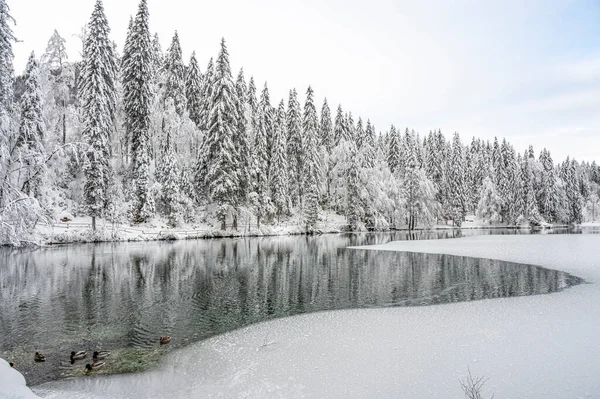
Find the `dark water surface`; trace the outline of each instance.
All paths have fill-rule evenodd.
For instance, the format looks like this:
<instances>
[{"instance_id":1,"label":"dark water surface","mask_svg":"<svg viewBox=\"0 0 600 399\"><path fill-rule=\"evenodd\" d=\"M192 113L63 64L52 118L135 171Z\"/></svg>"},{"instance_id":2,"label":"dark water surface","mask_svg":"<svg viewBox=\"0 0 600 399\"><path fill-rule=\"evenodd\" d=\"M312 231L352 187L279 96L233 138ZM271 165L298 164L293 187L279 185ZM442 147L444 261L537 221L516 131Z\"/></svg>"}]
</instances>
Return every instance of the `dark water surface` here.
<instances>
[{"instance_id":1,"label":"dark water surface","mask_svg":"<svg viewBox=\"0 0 600 399\"><path fill-rule=\"evenodd\" d=\"M103 373L117 373L143 370L156 363L166 351L246 325L278 317L330 309L394 306L415 306L493 298L551 293L581 282L579 278L554 270L499 261L443 255L346 249L347 246L375 244L404 239L450 238L454 235L486 234L486 231L442 232L423 233L377 233L200 240L192 241L73 245L30 250L0 249L0 357L16 363L29 385L81 374L85 361L71 365L67 356L71 350L112 350ZM34 363L32 354L40 350L47 358L46 363ZM163 335L173 336L171 344L161 346L158 339Z\"/></svg>"}]
</instances>

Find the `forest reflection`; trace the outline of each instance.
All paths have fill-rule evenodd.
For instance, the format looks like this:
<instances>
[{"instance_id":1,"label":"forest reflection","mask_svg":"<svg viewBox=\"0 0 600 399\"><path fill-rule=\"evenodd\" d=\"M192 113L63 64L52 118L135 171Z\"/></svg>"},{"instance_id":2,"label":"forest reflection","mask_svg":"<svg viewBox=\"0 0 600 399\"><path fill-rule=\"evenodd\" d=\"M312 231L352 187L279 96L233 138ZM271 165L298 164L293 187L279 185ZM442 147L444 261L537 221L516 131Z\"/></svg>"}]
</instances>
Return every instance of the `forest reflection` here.
<instances>
[{"instance_id":1,"label":"forest reflection","mask_svg":"<svg viewBox=\"0 0 600 399\"><path fill-rule=\"evenodd\" d=\"M173 335L172 347L182 346L216 334L268 319L315 311L350 308L425 305L493 298L550 293L581 282L578 278L558 271L500 261L443 255L346 249L347 246L381 243L400 238L436 238L427 236L399 237L392 234L347 234L313 237L303 236L204 240L194 241L83 245L56 247L33 251L0 250L0 356L11 359L38 349L45 351L47 358L62 357L72 350L127 347L150 351L156 349L158 336ZM38 368L27 379L32 384L71 375L60 368ZM21 361L21 370L27 373L34 364Z\"/></svg>"}]
</instances>

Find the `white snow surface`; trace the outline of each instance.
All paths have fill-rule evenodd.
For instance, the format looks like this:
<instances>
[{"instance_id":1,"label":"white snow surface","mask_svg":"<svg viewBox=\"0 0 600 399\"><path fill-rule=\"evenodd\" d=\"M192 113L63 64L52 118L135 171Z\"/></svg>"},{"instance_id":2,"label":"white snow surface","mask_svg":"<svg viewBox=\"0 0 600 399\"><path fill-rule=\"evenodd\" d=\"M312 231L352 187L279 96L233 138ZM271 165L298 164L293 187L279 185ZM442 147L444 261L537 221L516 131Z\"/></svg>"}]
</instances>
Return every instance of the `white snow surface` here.
<instances>
[{"instance_id":1,"label":"white snow surface","mask_svg":"<svg viewBox=\"0 0 600 399\"><path fill-rule=\"evenodd\" d=\"M570 272L591 281L556 294L486 300L433 306L332 311L303 315L257 324L215 337L171 353L157 369L144 373L59 381L32 388L41 397L63 398L300 398L464 398L459 382L467 373L467 367L476 376L489 377L484 389L486 399L494 393L496 399L519 398L600 398L600 235L516 235L512 236L478 236L457 239L397 242L361 248L384 250L428 252L491 258L538 265Z\"/></svg>"},{"instance_id":2,"label":"white snow surface","mask_svg":"<svg viewBox=\"0 0 600 399\"><path fill-rule=\"evenodd\" d=\"M38 398L26 385L25 379L19 371L11 367L7 361L1 358L0 359L0 399L21 399Z\"/></svg>"}]
</instances>

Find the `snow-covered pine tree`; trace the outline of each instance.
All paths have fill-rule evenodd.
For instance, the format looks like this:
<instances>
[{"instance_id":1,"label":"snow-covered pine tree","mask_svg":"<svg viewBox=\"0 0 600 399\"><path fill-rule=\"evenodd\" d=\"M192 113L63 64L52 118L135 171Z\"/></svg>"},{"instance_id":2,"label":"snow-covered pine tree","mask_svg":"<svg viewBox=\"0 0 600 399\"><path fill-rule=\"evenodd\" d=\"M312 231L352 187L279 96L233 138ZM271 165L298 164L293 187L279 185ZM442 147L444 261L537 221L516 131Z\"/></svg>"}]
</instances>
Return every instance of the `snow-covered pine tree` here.
<instances>
[{"instance_id":1,"label":"snow-covered pine tree","mask_svg":"<svg viewBox=\"0 0 600 399\"><path fill-rule=\"evenodd\" d=\"M25 177L21 189L26 195L34 197L41 202L42 198L42 185L45 174L45 158L44 154L45 128L42 112L43 105L39 77L40 70L38 62L35 58L34 52L29 58L23 78L25 82L25 90L21 98L21 115L18 138L18 145L20 153L20 157L25 168L24 173L20 173Z\"/></svg>"},{"instance_id":2,"label":"snow-covered pine tree","mask_svg":"<svg viewBox=\"0 0 600 399\"><path fill-rule=\"evenodd\" d=\"M190 119L195 123L198 128L200 128L201 102L201 82L202 76L198 64L195 51L191 55L186 77L185 88L187 108Z\"/></svg>"},{"instance_id":3,"label":"snow-covered pine tree","mask_svg":"<svg viewBox=\"0 0 600 399\"><path fill-rule=\"evenodd\" d=\"M66 40L62 38L56 29L55 29L51 37L48 42L45 53L41 58L41 62L49 66L49 69L54 71L59 70L63 67L63 62L69 58L66 51Z\"/></svg>"},{"instance_id":4,"label":"snow-covered pine tree","mask_svg":"<svg viewBox=\"0 0 600 399\"><path fill-rule=\"evenodd\" d=\"M496 190L496 187L490 176L487 176L483 182L480 194L480 198L477 209L477 216L489 223L498 222L501 220L500 212L502 207L503 202Z\"/></svg>"},{"instance_id":5,"label":"snow-covered pine tree","mask_svg":"<svg viewBox=\"0 0 600 399\"><path fill-rule=\"evenodd\" d=\"M158 33L155 33L152 38L151 48L150 55L151 60L150 64L151 72L151 86L156 89L152 91L156 93L158 92L158 88L162 83L164 79L163 77L164 71L164 60L165 56L163 52Z\"/></svg>"},{"instance_id":6,"label":"snow-covered pine tree","mask_svg":"<svg viewBox=\"0 0 600 399\"><path fill-rule=\"evenodd\" d=\"M180 214L180 173L177 158L173 144L173 140L180 124L180 119L173 99L169 96L164 103L164 124L161 148L161 156L157 158L157 180L162 184L161 196L160 200L162 213L167 217L169 226L174 227L178 225Z\"/></svg>"},{"instance_id":7,"label":"snow-covered pine tree","mask_svg":"<svg viewBox=\"0 0 600 399\"><path fill-rule=\"evenodd\" d=\"M266 134L267 142L267 153L271 155L273 144L275 114L274 110L270 103L270 97L268 89L267 83L266 81L261 95L259 107L261 111L261 115L263 119L263 126L265 130ZM270 157L269 156L267 165L268 171L270 168Z\"/></svg>"},{"instance_id":8,"label":"snow-covered pine tree","mask_svg":"<svg viewBox=\"0 0 600 399\"><path fill-rule=\"evenodd\" d=\"M346 180L347 191L346 202L346 219L349 226L350 230L354 231L358 230L361 224L363 212L361 207L360 188L360 183L359 172L360 168L358 160L358 152L354 143L350 143L349 162Z\"/></svg>"},{"instance_id":9,"label":"snow-covered pine tree","mask_svg":"<svg viewBox=\"0 0 600 399\"><path fill-rule=\"evenodd\" d=\"M247 97L248 112L249 116L247 122L248 124L247 129L249 136L250 142L253 142L255 133L258 123L258 116L259 110L255 83L253 77L251 77L248 84Z\"/></svg>"},{"instance_id":10,"label":"snow-covered pine tree","mask_svg":"<svg viewBox=\"0 0 600 399\"><path fill-rule=\"evenodd\" d=\"M325 97L321 111L321 116L319 128L319 134L320 140L319 145L324 146L329 154L331 153L333 146L334 141L333 134L333 129L330 109L326 98Z\"/></svg>"},{"instance_id":11,"label":"snow-covered pine tree","mask_svg":"<svg viewBox=\"0 0 600 399\"><path fill-rule=\"evenodd\" d=\"M312 89L309 85L304 108L303 127L303 158L302 162L304 181L304 189L303 212L307 231L313 231L316 225L319 207L318 198L318 179L320 166L319 164L317 142L318 144L318 125L317 114L313 98L314 94Z\"/></svg>"},{"instance_id":12,"label":"snow-covered pine tree","mask_svg":"<svg viewBox=\"0 0 600 399\"><path fill-rule=\"evenodd\" d=\"M12 107L13 97L14 70L13 63L14 56L12 48L12 43L16 41L13 31L10 24L15 22L9 12L9 8L5 0L0 0L0 108L1 116L8 115Z\"/></svg>"},{"instance_id":13,"label":"snow-covered pine tree","mask_svg":"<svg viewBox=\"0 0 600 399\"><path fill-rule=\"evenodd\" d=\"M132 16L130 17L122 56L120 60L121 78L123 93L122 103L125 111L124 124L124 144L127 163L130 150L132 123L131 118L134 114L131 110L132 104L129 103L130 98L129 94L132 90L132 86L135 82L134 70L127 67L131 64L132 41L134 21Z\"/></svg>"},{"instance_id":14,"label":"snow-covered pine tree","mask_svg":"<svg viewBox=\"0 0 600 399\"><path fill-rule=\"evenodd\" d=\"M351 111L350 111L345 115L344 122L344 127L346 134L347 140L352 141L352 142L356 143L356 128L354 122L353 116Z\"/></svg>"},{"instance_id":15,"label":"snow-covered pine tree","mask_svg":"<svg viewBox=\"0 0 600 399\"><path fill-rule=\"evenodd\" d=\"M68 57L66 50L65 41L55 29L47 45L45 53L42 55L41 60L47 78L51 86L51 89L46 98L50 100L57 110L58 118L54 120L55 126L54 130L59 134L63 145L66 143L67 124L66 120L67 109L70 98L70 91L74 84L75 75L73 66L67 62Z\"/></svg>"},{"instance_id":16,"label":"snow-covered pine tree","mask_svg":"<svg viewBox=\"0 0 600 399\"><path fill-rule=\"evenodd\" d=\"M123 66L123 73L124 79L131 78L131 81L124 82L124 108L131 133L132 151L132 169L134 182L135 200L133 215L133 223L142 223L154 216L154 202L150 190L151 181L150 168L151 157L150 126L150 112L153 96L151 91L152 75L152 65L153 55L148 21L149 17L147 5L147 0L141 0L134 22L131 33L130 51L128 60Z\"/></svg>"},{"instance_id":17,"label":"snow-covered pine tree","mask_svg":"<svg viewBox=\"0 0 600 399\"><path fill-rule=\"evenodd\" d=\"M400 139L399 135L394 125L392 125L389 132L389 146L387 150L387 161L391 172L395 174L400 164L400 155L401 151L400 146L401 146Z\"/></svg>"},{"instance_id":18,"label":"snow-covered pine tree","mask_svg":"<svg viewBox=\"0 0 600 399\"><path fill-rule=\"evenodd\" d=\"M363 167L371 168L375 166L376 151L375 130L369 119L368 118L365 130L365 136L363 142Z\"/></svg>"},{"instance_id":19,"label":"snow-covered pine tree","mask_svg":"<svg viewBox=\"0 0 600 399\"><path fill-rule=\"evenodd\" d=\"M363 122L361 117L359 117L356 127L356 140L357 150L361 150L365 144L365 134L366 134L363 126Z\"/></svg>"},{"instance_id":20,"label":"snow-covered pine tree","mask_svg":"<svg viewBox=\"0 0 600 399\"><path fill-rule=\"evenodd\" d=\"M466 214L468 201L465 180L465 161L463 147L458 132L454 132L451 150L451 154L446 183L448 188L449 200L447 206L447 211L452 217L456 225L460 226Z\"/></svg>"},{"instance_id":21,"label":"snow-covered pine tree","mask_svg":"<svg viewBox=\"0 0 600 399\"><path fill-rule=\"evenodd\" d=\"M269 153L267 151L267 135L264 123L264 119L261 114L262 111L259 108L257 118L257 124L254 138L253 153L253 164L252 168L253 174L253 189L252 201L256 211L257 223L257 227L260 227L261 220L270 201L269 193L268 164Z\"/></svg>"},{"instance_id":22,"label":"snow-covered pine tree","mask_svg":"<svg viewBox=\"0 0 600 399\"><path fill-rule=\"evenodd\" d=\"M238 156L236 162L239 174L239 184L238 203L245 203L250 190L251 182L251 170L252 160L250 154L250 143L247 130L248 123L246 119L247 89L244 76L243 69L240 69L235 85L235 90L236 108L238 116L237 122L238 124L234 137L234 143ZM237 228L237 216L234 216L234 228Z\"/></svg>"},{"instance_id":23,"label":"snow-covered pine tree","mask_svg":"<svg viewBox=\"0 0 600 399\"><path fill-rule=\"evenodd\" d=\"M185 71L185 68L183 62L182 53L178 34L176 30L169 48L168 48L164 63L164 77L165 81L162 101L164 103L167 98L172 98L177 112L180 117L186 109Z\"/></svg>"},{"instance_id":24,"label":"snow-covered pine tree","mask_svg":"<svg viewBox=\"0 0 600 399\"><path fill-rule=\"evenodd\" d=\"M283 216L289 214L289 194L288 181L287 148L286 116L285 111L285 105L281 99L276 116L275 133L271 158L270 180L271 192L271 197L276 210L276 214L279 220Z\"/></svg>"},{"instance_id":25,"label":"snow-covered pine tree","mask_svg":"<svg viewBox=\"0 0 600 399\"><path fill-rule=\"evenodd\" d=\"M288 135L287 144L287 152L289 184L290 191L289 196L292 202L292 206L296 207L300 205L303 192L303 177L302 173L303 147L303 140L300 105L298 101L296 89L292 89L289 94L288 107L286 118L287 131Z\"/></svg>"},{"instance_id":26,"label":"snow-covered pine tree","mask_svg":"<svg viewBox=\"0 0 600 399\"><path fill-rule=\"evenodd\" d=\"M563 166L563 179L566 185L567 208L568 222L571 223L581 223L583 216L583 199L579 189L579 181L576 160L567 158Z\"/></svg>"},{"instance_id":27,"label":"snow-covered pine tree","mask_svg":"<svg viewBox=\"0 0 600 399\"><path fill-rule=\"evenodd\" d=\"M217 216L221 224L221 229L226 230L226 215L236 212L239 205L240 180L239 167L235 162L240 158L234 143L238 125L237 97L230 67L228 51L223 38L219 55L216 64L212 94L210 102L211 106L208 122L208 128L204 150L206 155L207 171L205 178L205 183L208 189L209 199L217 205Z\"/></svg>"},{"instance_id":28,"label":"snow-covered pine tree","mask_svg":"<svg viewBox=\"0 0 600 399\"><path fill-rule=\"evenodd\" d=\"M335 119L334 126L334 133L333 138L334 136L333 146L336 147L340 144L341 141L349 139L346 135L345 123L345 119L343 111L341 104L338 107Z\"/></svg>"},{"instance_id":29,"label":"snow-covered pine tree","mask_svg":"<svg viewBox=\"0 0 600 399\"><path fill-rule=\"evenodd\" d=\"M85 200L89 213L92 218L92 228L96 228L96 217L101 216L108 205L108 189L110 184L112 151L111 146L115 118L116 100L116 81L117 67L113 43L108 37L110 30L104 12L102 1L97 0L89 25L89 33L85 39L80 81L80 95L84 119L84 129L82 134L88 146L86 151L83 170L86 177L84 189Z\"/></svg>"},{"instance_id":30,"label":"snow-covered pine tree","mask_svg":"<svg viewBox=\"0 0 600 399\"><path fill-rule=\"evenodd\" d=\"M201 124L200 129L205 132L208 130L209 118L214 80L214 76L215 72L214 65L212 57L208 62L207 68L202 80L201 110L200 115Z\"/></svg>"},{"instance_id":31,"label":"snow-covered pine tree","mask_svg":"<svg viewBox=\"0 0 600 399\"><path fill-rule=\"evenodd\" d=\"M542 166L540 186L537 195L538 208L543 217L547 221L552 222L557 221L558 205L556 178L553 160L549 151L545 148L540 152L539 161Z\"/></svg>"}]
</instances>

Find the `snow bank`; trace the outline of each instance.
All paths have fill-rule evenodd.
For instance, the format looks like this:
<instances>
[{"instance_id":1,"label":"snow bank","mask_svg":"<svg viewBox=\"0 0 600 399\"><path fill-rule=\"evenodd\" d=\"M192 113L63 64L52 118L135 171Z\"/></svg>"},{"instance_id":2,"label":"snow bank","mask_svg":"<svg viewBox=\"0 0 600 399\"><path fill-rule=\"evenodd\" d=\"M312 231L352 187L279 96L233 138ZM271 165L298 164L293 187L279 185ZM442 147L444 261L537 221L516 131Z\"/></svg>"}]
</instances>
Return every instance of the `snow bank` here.
<instances>
[{"instance_id":1,"label":"snow bank","mask_svg":"<svg viewBox=\"0 0 600 399\"><path fill-rule=\"evenodd\" d=\"M600 288L598 284L584 284L556 294L488 300L435 306L322 312L266 322L228 333L171 353L156 370L139 374L60 381L35 387L34 392L50 398L178 398L201 397L224 398L463 398L458 380L466 375L468 366L474 375L490 377L484 390L489 396L494 392L497 399L518 398L600 398L600 344ZM459 239L404 242L370 247L391 250L414 250L490 257L557 268L583 275L591 281L600 281L600 260L597 255L600 236L586 235L552 236L482 236Z\"/></svg>"},{"instance_id":2,"label":"snow bank","mask_svg":"<svg viewBox=\"0 0 600 399\"><path fill-rule=\"evenodd\" d=\"M25 379L21 373L15 369L11 367L7 361L1 358L0 359L0 399L18 399L39 398L39 396L35 395L26 385Z\"/></svg>"}]
</instances>

